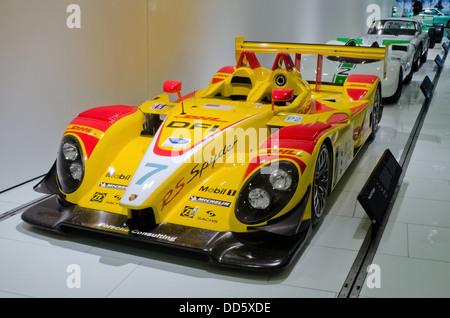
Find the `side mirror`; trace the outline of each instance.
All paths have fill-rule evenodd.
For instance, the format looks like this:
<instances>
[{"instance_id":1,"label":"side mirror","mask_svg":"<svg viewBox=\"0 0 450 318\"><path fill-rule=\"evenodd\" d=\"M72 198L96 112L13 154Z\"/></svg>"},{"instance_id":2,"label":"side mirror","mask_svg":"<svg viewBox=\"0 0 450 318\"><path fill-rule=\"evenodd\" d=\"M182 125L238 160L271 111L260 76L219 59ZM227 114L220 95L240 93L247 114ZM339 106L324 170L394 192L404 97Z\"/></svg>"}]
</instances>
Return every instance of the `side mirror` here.
<instances>
[{"instance_id":1,"label":"side mirror","mask_svg":"<svg viewBox=\"0 0 450 318\"><path fill-rule=\"evenodd\" d=\"M163 91L167 93L176 93L180 94L181 90L182 83L179 81L167 80L169 81L164 82Z\"/></svg>"},{"instance_id":2,"label":"side mirror","mask_svg":"<svg viewBox=\"0 0 450 318\"><path fill-rule=\"evenodd\" d=\"M183 99L181 93L181 89L182 83L179 81L178 81L169 80L164 82L163 91L167 93L176 93L178 94L179 102L181 102L182 107L182 111L181 114L185 115L184 108Z\"/></svg>"}]
</instances>

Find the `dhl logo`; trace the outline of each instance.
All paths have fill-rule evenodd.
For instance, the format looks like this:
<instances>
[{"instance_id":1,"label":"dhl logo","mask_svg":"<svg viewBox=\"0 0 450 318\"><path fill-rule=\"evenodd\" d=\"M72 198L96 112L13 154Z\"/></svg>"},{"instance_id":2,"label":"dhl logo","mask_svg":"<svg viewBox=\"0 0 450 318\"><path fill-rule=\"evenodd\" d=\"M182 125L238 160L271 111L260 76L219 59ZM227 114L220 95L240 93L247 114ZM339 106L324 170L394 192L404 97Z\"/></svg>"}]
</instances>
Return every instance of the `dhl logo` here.
<instances>
[{"instance_id":1,"label":"dhl logo","mask_svg":"<svg viewBox=\"0 0 450 318\"><path fill-rule=\"evenodd\" d=\"M347 87L356 88L356 87L359 88L368 88L372 86L368 84L358 83L349 83L348 82Z\"/></svg>"},{"instance_id":2,"label":"dhl logo","mask_svg":"<svg viewBox=\"0 0 450 318\"><path fill-rule=\"evenodd\" d=\"M216 77L225 79L229 77L231 74L227 73L216 73L215 76Z\"/></svg>"},{"instance_id":3,"label":"dhl logo","mask_svg":"<svg viewBox=\"0 0 450 318\"><path fill-rule=\"evenodd\" d=\"M262 149L260 152L260 154L271 155L283 155L298 156L301 154L301 150L295 149L273 148L269 148L267 149Z\"/></svg>"},{"instance_id":4,"label":"dhl logo","mask_svg":"<svg viewBox=\"0 0 450 318\"><path fill-rule=\"evenodd\" d=\"M195 120L213 121L216 122L228 122L226 121L216 117L199 116L191 115L185 115L183 116L175 116L175 118L179 118Z\"/></svg>"},{"instance_id":5,"label":"dhl logo","mask_svg":"<svg viewBox=\"0 0 450 318\"><path fill-rule=\"evenodd\" d=\"M77 132L82 133L93 136L93 137L100 138L103 133L102 131L89 127L78 125L69 125L67 129L66 128L66 132Z\"/></svg>"}]
</instances>

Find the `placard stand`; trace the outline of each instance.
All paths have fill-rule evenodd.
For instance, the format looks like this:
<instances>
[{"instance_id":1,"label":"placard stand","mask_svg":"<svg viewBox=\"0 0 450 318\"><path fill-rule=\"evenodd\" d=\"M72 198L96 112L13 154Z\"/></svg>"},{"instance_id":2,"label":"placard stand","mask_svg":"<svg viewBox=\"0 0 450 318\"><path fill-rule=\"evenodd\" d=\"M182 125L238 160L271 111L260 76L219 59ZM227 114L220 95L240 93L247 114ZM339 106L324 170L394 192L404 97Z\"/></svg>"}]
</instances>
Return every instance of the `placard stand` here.
<instances>
[{"instance_id":1,"label":"placard stand","mask_svg":"<svg viewBox=\"0 0 450 318\"><path fill-rule=\"evenodd\" d=\"M372 222L373 228L372 234L376 233L382 222L399 180L403 170L389 149L386 149L373 171L360 192L357 198Z\"/></svg>"}]
</instances>

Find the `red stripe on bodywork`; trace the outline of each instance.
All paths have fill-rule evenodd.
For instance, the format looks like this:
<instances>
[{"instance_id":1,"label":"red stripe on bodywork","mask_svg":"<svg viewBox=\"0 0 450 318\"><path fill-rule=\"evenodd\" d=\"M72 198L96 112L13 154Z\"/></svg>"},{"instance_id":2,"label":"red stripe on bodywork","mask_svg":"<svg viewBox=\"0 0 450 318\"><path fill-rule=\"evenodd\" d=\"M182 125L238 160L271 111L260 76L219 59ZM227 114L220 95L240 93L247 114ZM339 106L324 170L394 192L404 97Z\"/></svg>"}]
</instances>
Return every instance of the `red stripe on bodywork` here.
<instances>
[{"instance_id":1,"label":"red stripe on bodywork","mask_svg":"<svg viewBox=\"0 0 450 318\"><path fill-rule=\"evenodd\" d=\"M352 89L348 88L347 91L347 93L351 100L353 101L362 99L367 93L368 91L364 89Z\"/></svg>"},{"instance_id":2,"label":"red stripe on bodywork","mask_svg":"<svg viewBox=\"0 0 450 318\"><path fill-rule=\"evenodd\" d=\"M233 73L234 73L235 67L233 66L226 66L222 68L217 72L216 73L211 82L211 84L214 84L223 81L227 77ZM220 73L225 74L229 74L228 76L220 75L218 74Z\"/></svg>"},{"instance_id":3,"label":"red stripe on bodywork","mask_svg":"<svg viewBox=\"0 0 450 318\"><path fill-rule=\"evenodd\" d=\"M78 125L93 128L105 132L111 126L120 119L135 112L138 108L133 106L116 105L114 106L104 106L90 109L79 114L76 118L71 121L70 125ZM69 131L78 136L83 142L86 152L86 156L89 157L97 144L99 139L96 137L80 132Z\"/></svg>"},{"instance_id":4,"label":"red stripe on bodywork","mask_svg":"<svg viewBox=\"0 0 450 318\"><path fill-rule=\"evenodd\" d=\"M160 148L159 143L160 145L161 139L160 141L161 135L160 133L157 137L154 148L153 149L153 153L160 156L173 157L175 157L180 156L194 148L199 144L203 142L204 140L200 141L188 148L180 150L167 150ZM227 126L226 127L211 134L207 137L209 138L222 132L242 122L260 114L261 113L259 113L250 117L242 119L234 123ZM162 124L165 125L165 122ZM194 142L196 141L195 139Z\"/></svg>"},{"instance_id":5,"label":"red stripe on bodywork","mask_svg":"<svg viewBox=\"0 0 450 318\"><path fill-rule=\"evenodd\" d=\"M378 78L377 76L373 75L364 75L356 74L352 74L348 76L346 82L349 83L362 83L373 84Z\"/></svg>"},{"instance_id":6,"label":"red stripe on bodywork","mask_svg":"<svg viewBox=\"0 0 450 318\"><path fill-rule=\"evenodd\" d=\"M329 123L322 123L318 122L313 124L306 124L282 127L260 146L260 150L269 149L284 149L282 148L295 149L312 154L318 140L328 129L333 126ZM265 156L258 156L255 162L250 163L248 167L244 178L245 178L256 169L265 163L271 160L277 160L280 158L287 158L295 161L299 165L302 174L307 165L301 161L298 157L292 156L293 157L281 155L276 156L270 155Z\"/></svg>"},{"instance_id":7,"label":"red stripe on bodywork","mask_svg":"<svg viewBox=\"0 0 450 318\"><path fill-rule=\"evenodd\" d=\"M138 108L133 106L115 105L117 106L105 106L93 108L83 112L78 115L71 123L72 124L80 125L97 129L105 132L109 127L120 119L135 112Z\"/></svg>"},{"instance_id":8,"label":"red stripe on bodywork","mask_svg":"<svg viewBox=\"0 0 450 318\"><path fill-rule=\"evenodd\" d=\"M82 140L86 153L86 157L89 158L92 152L97 144L99 140L99 139L93 136L78 132L72 132L71 130L71 133L76 135Z\"/></svg>"},{"instance_id":9,"label":"red stripe on bodywork","mask_svg":"<svg viewBox=\"0 0 450 318\"><path fill-rule=\"evenodd\" d=\"M352 108L350 108L350 112L351 110L353 114L356 114L363 109L364 109L364 107L368 104L366 103L362 103L362 104Z\"/></svg>"},{"instance_id":10,"label":"red stripe on bodywork","mask_svg":"<svg viewBox=\"0 0 450 318\"><path fill-rule=\"evenodd\" d=\"M282 155L262 155L264 156L260 156L256 157L256 161L250 163L244 176L244 180L252 173L260 167L265 164L271 161L283 159L288 159L292 160L296 162L300 169L302 174L306 168L306 164L297 157L294 157Z\"/></svg>"},{"instance_id":11,"label":"red stripe on bodywork","mask_svg":"<svg viewBox=\"0 0 450 318\"><path fill-rule=\"evenodd\" d=\"M321 103L316 101L317 100L312 100L311 103L311 108L310 113L314 114L315 113L319 113L328 111L332 111L335 110L335 109L325 105Z\"/></svg>"}]
</instances>

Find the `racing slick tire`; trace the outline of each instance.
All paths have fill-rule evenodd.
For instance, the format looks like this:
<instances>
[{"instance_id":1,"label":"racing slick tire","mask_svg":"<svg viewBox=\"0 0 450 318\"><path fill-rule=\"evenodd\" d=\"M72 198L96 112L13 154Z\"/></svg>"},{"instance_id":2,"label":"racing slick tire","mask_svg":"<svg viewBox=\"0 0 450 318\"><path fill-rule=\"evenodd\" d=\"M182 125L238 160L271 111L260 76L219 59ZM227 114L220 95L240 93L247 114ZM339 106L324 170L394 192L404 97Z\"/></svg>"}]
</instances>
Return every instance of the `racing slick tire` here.
<instances>
[{"instance_id":1,"label":"racing slick tire","mask_svg":"<svg viewBox=\"0 0 450 318\"><path fill-rule=\"evenodd\" d=\"M405 77L405 78L403 82L403 84L409 84L411 81L414 73L411 67L410 73Z\"/></svg>"},{"instance_id":2,"label":"racing slick tire","mask_svg":"<svg viewBox=\"0 0 450 318\"><path fill-rule=\"evenodd\" d=\"M420 63L422 64L426 62L427 61L428 53L428 47L422 55L421 55L420 59Z\"/></svg>"},{"instance_id":3,"label":"racing slick tire","mask_svg":"<svg viewBox=\"0 0 450 318\"><path fill-rule=\"evenodd\" d=\"M402 91L403 82L402 80L403 76L403 72L400 68L398 81L397 88L394 94L386 99L387 102L390 103L396 103L399 99L401 95ZM406 77L405 80L406 82ZM412 72L411 73L412 75Z\"/></svg>"},{"instance_id":4,"label":"racing slick tire","mask_svg":"<svg viewBox=\"0 0 450 318\"><path fill-rule=\"evenodd\" d=\"M370 136L370 139L374 140L380 122L382 117L383 110L383 106L381 100L381 93L380 86L378 86L376 92L373 108L372 112L370 116L370 124L372 128L372 132Z\"/></svg>"},{"instance_id":5,"label":"racing slick tire","mask_svg":"<svg viewBox=\"0 0 450 318\"><path fill-rule=\"evenodd\" d=\"M434 48L436 42L435 35L435 30L434 28L430 28L428 31L429 39L429 48Z\"/></svg>"},{"instance_id":6,"label":"racing slick tire","mask_svg":"<svg viewBox=\"0 0 450 318\"><path fill-rule=\"evenodd\" d=\"M313 178L312 195L312 207L311 216L312 226L317 225L320 221L322 217L324 212L327 199L328 198L331 181L331 153L327 145L323 143L320 148L316 162L314 174Z\"/></svg>"},{"instance_id":7,"label":"racing slick tire","mask_svg":"<svg viewBox=\"0 0 450 318\"><path fill-rule=\"evenodd\" d=\"M444 24L442 23L436 23L434 24L435 34L435 42L437 43L441 43L444 33Z\"/></svg>"}]
</instances>

